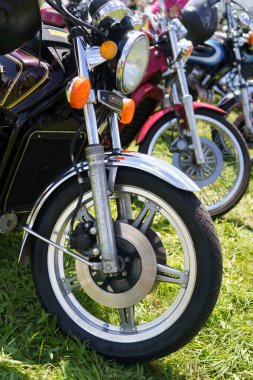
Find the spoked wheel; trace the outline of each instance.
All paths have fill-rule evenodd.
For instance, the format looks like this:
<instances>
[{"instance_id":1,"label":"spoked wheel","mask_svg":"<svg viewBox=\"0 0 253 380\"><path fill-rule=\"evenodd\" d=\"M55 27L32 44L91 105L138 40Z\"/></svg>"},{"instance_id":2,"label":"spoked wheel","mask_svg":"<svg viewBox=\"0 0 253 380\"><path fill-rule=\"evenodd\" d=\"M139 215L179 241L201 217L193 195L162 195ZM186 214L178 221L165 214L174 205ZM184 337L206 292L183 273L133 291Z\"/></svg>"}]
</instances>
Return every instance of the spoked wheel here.
<instances>
[{"instance_id":1,"label":"spoked wheel","mask_svg":"<svg viewBox=\"0 0 253 380\"><path fill-rule=\"evenodd\" d=\"M58 317L59 324L66 332L74 334L100 354L124 362L138 362L164 356L182 347L199 331L210 314L216 302L221 282L221 257L219 241L211 219L194 194L179 190L148 174L133 169L119 168L117 176L115 190L110 200L115 232L120 271L116 276L106 276L102 270L92 269L55 248L37 240L32 252L32 268L35 287L42 304L48 312ZM71 183L47 204L36 227L39 233L64 246L70 246L69 226L72 214L77 201L79 191L76 183ZM91 222L95 223L92 196L87 179L81 207L74 226L79 231L80 224ZM80 253L83 239L78 239L75 243L80 245ZM71 235L72 242L76 236L80 236L79 232ZM97 246L91 238L91 249ZM100 261L99 255L89 260Z\"/></svg>"},{"instance_id":2,"label":"spoked wheel","mask_svg":"<svg viewBox=\"0 0 253 380\"><path fill-rule=\"evenodd\" d=\"M249 132L245 129L245 122L243 110L241 100L239 97L234 97L229 101L227 102L223 105L221 105L222 110L223 109L227 112L226 116L229 121L233 123L233 124L240 132L244 138L246 143L248 147L248 149L253 149L253 134ZM249 95L251 100L252 116L253 118L253 87L249 87Z\"/></svg>"},{"instance_id":3,"label":"spoked wheel","mask_svg":"<svg viewBox=\"0 0 253 380\"><path fill-rule=\"evenodd\" d=\"M196 165L194 154L192 150L184 150L180 152L171 152L170 148L172 143L178 136L178 132L176 119L171 115L163 118L155 124L148 134L145 139L140 145L139 152L146 153L155 156L177 167L181 170L200 186L201 191L198 195L200 199L206 206L212 217L221 216L230 210L240 201L248 186L250 175L250 159L247 147L241 135L235 127L229 123L221 115L208 110L199 110L195 113L196 117L197 127L202 144L205 161L204 165Z\"/></svg>"}]
</instances>

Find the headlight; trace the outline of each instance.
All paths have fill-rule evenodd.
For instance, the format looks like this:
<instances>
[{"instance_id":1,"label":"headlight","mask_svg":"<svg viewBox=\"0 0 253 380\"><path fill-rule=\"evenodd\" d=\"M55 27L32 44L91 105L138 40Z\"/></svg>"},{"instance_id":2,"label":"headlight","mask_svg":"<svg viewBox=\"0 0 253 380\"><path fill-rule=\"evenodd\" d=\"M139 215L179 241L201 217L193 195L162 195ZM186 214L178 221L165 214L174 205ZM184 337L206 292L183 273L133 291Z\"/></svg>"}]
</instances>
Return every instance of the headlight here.
<instances>
[{"instance_id":1,"label":"headlight","mask_svg":"<svg viewBox=\"0 0 253 380\"><path fill-rule=\"evenodd\" d=\"M148 39L144 33L135 31L130 31L120 42L118 48L121 53L117 66L116 73L116 85L118 90L125 94L129 93L135 90L143 78L148 64L149 58L149 43Z\"/></svg>"}]
</instances>

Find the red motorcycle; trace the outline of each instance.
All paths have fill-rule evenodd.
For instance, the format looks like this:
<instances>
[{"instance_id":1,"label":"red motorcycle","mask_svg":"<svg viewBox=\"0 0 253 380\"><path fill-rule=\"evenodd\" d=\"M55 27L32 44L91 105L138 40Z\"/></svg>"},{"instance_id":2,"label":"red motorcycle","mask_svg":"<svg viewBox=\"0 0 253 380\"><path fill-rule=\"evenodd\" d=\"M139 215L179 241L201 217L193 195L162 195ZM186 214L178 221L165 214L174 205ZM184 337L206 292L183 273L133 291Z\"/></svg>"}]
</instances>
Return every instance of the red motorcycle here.
<instances>
[{"instance_id":1,"label":"red motorcycle","mask_svg":"<svg viewBox=\"0 0 253 380\"><path fill-rule=\"evenodd\" d=\"M192 43L184 38L187 32L179 19L170 21L166 18L165 14L160 20L154 15L148 16L152 32L146 31L151 43L149 64L145 75L139 87L131 94L131 98L135 101L136 109L132 124L121 126L121 139L123 147L128 147L135 139L140 152L155 156L173 164L196 182L201 189L199 196L206 205L212 217L221 216L234 207L240 200L247 189L250 176L250 160L246 145L239 131L224 118L225 112L216 106L200 102L193 102L192 97L189 92L185 74L185 65L192 50Z\"/></svg>"},{"instance_id":2,"label":"red motorcycle","mask_svg":"<svg viewBox=\"0 0 253 380\"><path fill-rule=\"evenodd\" d=\"M130 124L120 126L120 134L122 146L126 149L135 139L140 152L156 156L177 167L197 183L201 189L200 198L206 205L212 217L221 216L230 210L240 201L248 186L250 175L250 160L248 151L243 139L238 130L225 119L225 112L214 105L193 101L189 91L184 68L192 49L192 43L185 39L187 32L179 19L168 20L165 11L160 19L155 15L146 16L150 27L146 32L151 43L149 64L145 75L140 85L131 95L136 107L135 116ZM106 122L101 125L99 132L104 144L111 148L110 134ZM45 22L51 24L55 23L49 8L42 11L42 16ZM57 26L63 26L63 19L57 18Z\"/></svg>"}]
</instances>

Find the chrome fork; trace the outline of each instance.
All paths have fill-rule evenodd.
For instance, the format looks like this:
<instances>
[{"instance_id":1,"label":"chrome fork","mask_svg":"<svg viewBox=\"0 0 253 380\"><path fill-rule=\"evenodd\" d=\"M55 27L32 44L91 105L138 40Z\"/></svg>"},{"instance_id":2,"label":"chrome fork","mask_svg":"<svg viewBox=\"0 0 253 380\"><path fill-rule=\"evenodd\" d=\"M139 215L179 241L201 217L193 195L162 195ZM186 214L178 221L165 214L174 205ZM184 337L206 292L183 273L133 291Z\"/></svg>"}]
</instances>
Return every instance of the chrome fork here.
<instances>
[{"instance_id":1,"label":"chrome fork","mask_svg":"<svg viewBox=\"0 0 253 380\"><path fill-rule=\"evenodd\" d=\"M242 103L246 132L253 134L253 128L252 124L253 122L251 105L249 100L248 85L242 74L242 67L241 63L242 61L242 57L240 48L239 43L239 35L237 31L237 25L232 13L232 7L229 1L226 1L226 11L228 19L228 24L231 35L233 41L235 57L237 61L237 70L239 78L240 84L240 91Z\"/></svg>"},{"instance_id":2,"label":"chrome fork","mask_svg":"<svg viewBox=\"0 0 253 380\"><path fill-rule=\"evenodd\" d=\"M189 92L188 86L185 73L184 66L184 62L182 59L178 61L178 57L180 53L178 46L178 40L175 27L172 22L169 26L169 34L173 53L174 67L176 69L181 89L182 98L182 102L185 110L187 122L192 140L192 146L190 146L194 151L196 163L199 165L204 164L205 160L201 143L197 128L193 105L193 99ZM175 91L175 89L172 90Z\"/></svg>"},{"instance_id":3,"label":"chrome fork","mask_svg":"<svg viewBox=\"0 0 253 380\"><path fill-rule=\"evenodd\" d=\"M104 147L99 142L99 138L95 110L94 111L95 96L93 90L91 90L89 101L89 103L84 106L84 113L86 125L87 135L89 145L86 149L86 156L89 167L89 171L92 194L94 203L95 215L97 226L99 246L100 254L102 258L102 262L103 272L106 274L113 274L119 272L119 264L116 249L115 238L110 207L108 187L106 175L104 156ZM76 58L78 66L79 75L88 78L90 78L87 61L85 45L82 37L75 37L75 44Z\"/></svg>"}]
</instances>

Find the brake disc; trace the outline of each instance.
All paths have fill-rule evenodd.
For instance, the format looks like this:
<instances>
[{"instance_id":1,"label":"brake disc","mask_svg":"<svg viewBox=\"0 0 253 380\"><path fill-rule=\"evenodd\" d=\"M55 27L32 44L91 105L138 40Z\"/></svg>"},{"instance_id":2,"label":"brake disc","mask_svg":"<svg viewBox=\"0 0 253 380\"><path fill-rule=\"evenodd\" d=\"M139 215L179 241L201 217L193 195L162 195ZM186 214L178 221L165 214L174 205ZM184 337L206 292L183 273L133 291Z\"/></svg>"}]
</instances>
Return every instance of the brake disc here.
<instances>
[{"instance_id":1,"label":"brake disc","mask_svg":"<svg viewBox=\"0 0 253 380\"><path fill-rule=\"evenodd\" d=\"M196 165L194 157L194 152L191 150L173 153L173 165L175 166L183 172L189 177L200 187L208 186L217 180L221 174L223 167L223 157L221 151L215 142L204 137L200 138L204 156L205 162L203 165Z\"/></svg>"},{"instance_id":2,"label":"brake disc","mask_svg":"<svg viewBox=\"0 0 253 380\"><path fill-rule=\"evenodd\" d=\"M111 277L104 274L102 270L97 270L89 267L76 259L76 273L81 286L89 297L98 303L108 307L117 308L125 308L134 305L143 299L150 292L154 285L157 271L157 262L155 252L147 237L137 229L130 225L118 221L114 223L115 237L120 267L120 273L116 276Z\"/></svg>"}]
</instances>

